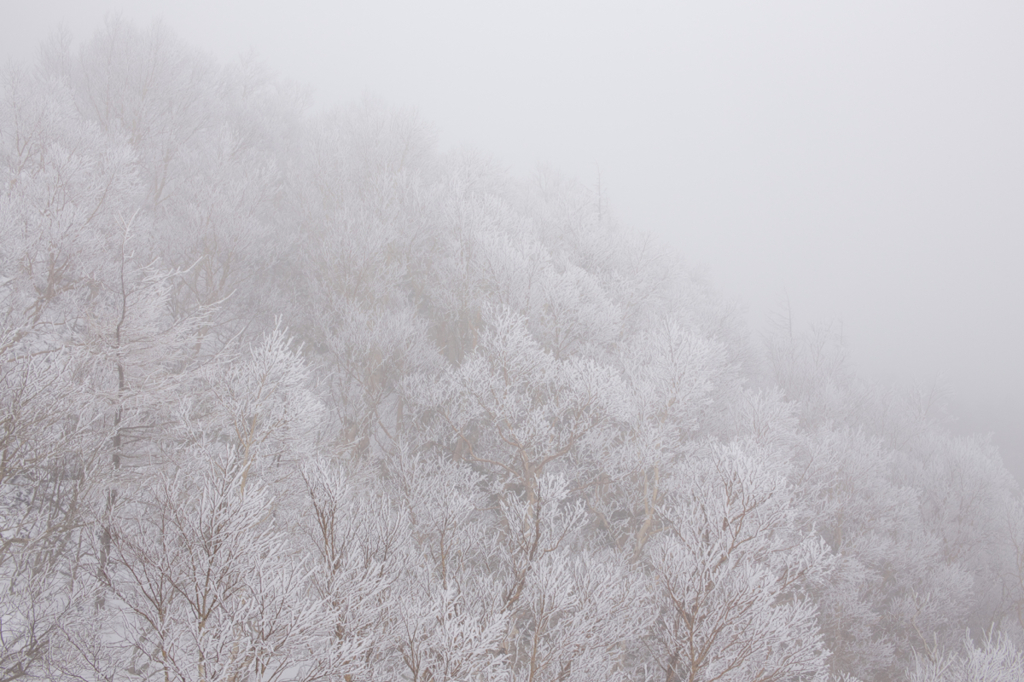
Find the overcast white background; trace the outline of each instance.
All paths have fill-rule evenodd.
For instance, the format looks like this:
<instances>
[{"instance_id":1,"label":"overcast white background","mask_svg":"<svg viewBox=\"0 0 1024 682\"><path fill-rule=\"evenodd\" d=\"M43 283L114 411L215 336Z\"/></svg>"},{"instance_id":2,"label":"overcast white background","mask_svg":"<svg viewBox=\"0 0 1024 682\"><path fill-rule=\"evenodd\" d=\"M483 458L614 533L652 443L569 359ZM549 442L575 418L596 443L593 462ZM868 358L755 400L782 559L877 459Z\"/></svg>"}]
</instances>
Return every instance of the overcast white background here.
<instances>
[{"instance_id":1,"label":"overcast white background","mask_svg":"<svg viewBox=\"0 0 1024 682\"><path fill-rule=\"evenodd\" d=\"M159 18L180 37L226 61L252 49L274 72L314 88L316 107L348 103L370 93L393 105L414 107L437 131L441 149L468 145L492 155L522 176L545 164L595 187L600 173L602 189L621 223L661 235L726 293L747 305L753 330L787 299L798 328L839 319L853 359L868 378L932 385L937 379L952 392L960 430L992 432L1019 479L1024 475L1024 143L1024 3L1010 0L930 0L634 2L567 1L287 2L192 0L135 2L0 0L0 55L26 61L60 21L80 40L89 37L111 11L144 26Z\"/></svg>"}]
</instances>

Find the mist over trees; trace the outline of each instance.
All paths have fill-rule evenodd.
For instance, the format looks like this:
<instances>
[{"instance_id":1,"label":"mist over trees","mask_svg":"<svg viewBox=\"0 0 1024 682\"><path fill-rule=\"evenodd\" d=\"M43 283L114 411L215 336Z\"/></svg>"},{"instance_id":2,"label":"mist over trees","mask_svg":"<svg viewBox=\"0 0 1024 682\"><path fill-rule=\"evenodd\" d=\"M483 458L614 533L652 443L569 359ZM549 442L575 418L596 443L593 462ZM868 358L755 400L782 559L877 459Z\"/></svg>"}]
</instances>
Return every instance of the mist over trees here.
<instances>
[{"instance_id":1,"label":"mist over trees","mask_svg":"<svg viewBox=\"0 0 1024 682\"><path fill-rule=\"evenodd\" d=\"M1019 490L986 440L952 437L932 396L872 390L854 376L832 334L796 338L783 327L763 343L750 337L732 307L680 263L614 222L591 189L549 174L514 180L485 157L436 152L428 128L411 114L369 102L315 116L305 112L302 95L252 62L219 65L158 26L145 31L115 20L78 48L59 36L43 47L38 63L3 69L0 112L0 680L651 680L704 682L1020 680L1024 675L1024 513Z\"/></svg>"}]
</instances>

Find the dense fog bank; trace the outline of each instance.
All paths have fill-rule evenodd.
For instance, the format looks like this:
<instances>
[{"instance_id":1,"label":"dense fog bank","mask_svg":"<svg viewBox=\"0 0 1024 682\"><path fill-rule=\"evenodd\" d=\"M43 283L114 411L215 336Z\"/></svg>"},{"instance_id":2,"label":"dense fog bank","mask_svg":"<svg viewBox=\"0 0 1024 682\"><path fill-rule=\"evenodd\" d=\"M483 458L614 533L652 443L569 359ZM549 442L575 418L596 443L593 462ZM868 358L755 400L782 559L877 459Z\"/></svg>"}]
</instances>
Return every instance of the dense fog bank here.
<instances>
[{"instance_id":1,"label":"dense fog bank","mask_svg":"<svg viewBox=\"0 0 1024 682\"><path fill-rule=\"evenodd\" d=\"M487 158L435 151L428 127L410 114L370 102L325 114L306 113L301 95L249 61L221 66L160 28L144 30L114 21L79 48L56 38L35 64L6 68L0 105L0 577L0 679L351 680L676 680L703 681L1020 679L1024 628L1024 523L1019 490L985 440L951 436L931 395L869 389L847 368L841 344L829 333L797 338L784 326L763 344L750 339L729 303L651 241L616 225L593 190L550 174L513 179Z\"/></svg>"}]
</instances>

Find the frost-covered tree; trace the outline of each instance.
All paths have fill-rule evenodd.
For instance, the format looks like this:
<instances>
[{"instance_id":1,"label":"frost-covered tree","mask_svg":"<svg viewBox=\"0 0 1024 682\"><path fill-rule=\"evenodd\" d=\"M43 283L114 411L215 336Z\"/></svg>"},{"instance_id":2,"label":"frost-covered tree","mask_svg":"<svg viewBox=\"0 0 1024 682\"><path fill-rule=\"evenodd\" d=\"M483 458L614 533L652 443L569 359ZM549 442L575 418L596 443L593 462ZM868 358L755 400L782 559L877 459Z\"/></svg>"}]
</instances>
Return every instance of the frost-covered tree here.
<instances>
[{"instance_id":1,"label":"frost-covered tree","mask_svg":"<svg viewBox=\"0 0 1024 682\"><path fill-rule=\"evenodd\" d=\"M687 479L677 487L678 495L664 511L666 528L651 545L652 605L658 615L649 645L651 659L668 681L825 679L828 653L821 636L813 603L804 595L809 588L827 583L834 561L818 537L797 530L795 501L785 479L764 463L765 453L749 442L725 447L713 446L676 474Z\"/></svg>"},{"instance_id":2,"label":"frost-covered tree","mask_svg":"<svg viewBox=\"0 0 1024 682\"><path fill-rule=\"evenodd\" d=\"M919 656L915 662L915 666L909 677L910 682L1009 682L1020 679L1024 672L1024 658L1011 641L1004 636L994 637L990 633L978 645L967 636L961 653L952 653L936 656Z\"/></svg>"},{"instance_id":3,"label":"frost-covered tree","mask_svg":"<svg viewBox=\"0 0 1024 682\"><path fill-rule=\"evenodd\" d=\"M116 494L115 470L150 449L141 442L162 422L165 392L182 370L191 322L170 316L166 303L171 274L135 256L138 184L130 152L118 140L105 140L96 127L79 117L70 92L63 82L16 69L6 72L0 112L0 217L2 285L0 346L3 455L0 477L4 500L3 547L0 563L12 597L2 631L10 674L30 675L44 658L67 608L78 607L83 595L81 572L101 570L108 547L103 540L98 555L90 550L96 521Z\"/></svg>"},{"instance_id":4,"label":"frost-covered tree","mask_svg":"<svg viewBox=\"0 0 1024 682\"><path fill-rule=\"evenodd\" d=\"M313 565L273 518L273 501L266 486L247 481L244 462L225 445L209 444L194 448L191 469L158 475L149 485L149 498L122 505L112 528L111 564L108 568L110 598L104 608L111 617L97 642L76 642L84 661L101 678L132 676L185 680L296 680L321 678L324 660L320 650L326 647L328 612L307 587Z\"/></svg>"}]
</instances>

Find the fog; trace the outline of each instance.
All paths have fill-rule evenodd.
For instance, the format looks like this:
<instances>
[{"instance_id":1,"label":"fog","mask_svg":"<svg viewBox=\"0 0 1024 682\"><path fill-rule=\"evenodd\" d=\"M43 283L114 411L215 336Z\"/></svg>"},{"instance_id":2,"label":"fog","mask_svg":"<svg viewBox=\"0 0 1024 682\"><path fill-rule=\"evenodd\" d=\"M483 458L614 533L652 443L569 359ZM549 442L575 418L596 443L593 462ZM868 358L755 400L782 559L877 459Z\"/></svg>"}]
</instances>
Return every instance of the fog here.
<instances>
[{"instance_id":1,"label":"fog","mask_svg":"<svg viewBox=\"0 0 1024 682\"><path fill-rule=\"evenodd\" d=\"M991 441L1024 479L1020 396L1021 276L1024 67L1018 36L1024 9L982 5L647 5L631 11L598 4L288 6L214 2L110 4L5 4L1 13L0 121L0 585L0 679L532 680L982 682L1024 680L1024 497Z\"/></svg>"},{"instance_id":2,"label":"fog","mask_svg":"<svg viewBox=\"0 0 1024 682\"><path fill-rule=\"evenodd\" d=\"M123 2L2 0L0 53L26 61L60 21L78 39L87 38L112 11L143 26L158 18L184 39L226 61L251 50L274 71L312 88L314 107L324 107L374 95L395 106L413 107L435 129L441 149L470 146L491 155L520 175L546 165L597 187L621 223L658 234L701 269L718 288L745 305L755 335L772 313L789 310L798 328L839 322L853 359L867 378L941 388L951 396L950 408L963 432L991 432L1018 479L1024 474L1024 362L1019 346L1024 334L1024 41L1024 5L1014 2L946 1L644 3L642 8L607 2L290 2Z\"/></svg>"}]
</instances>

